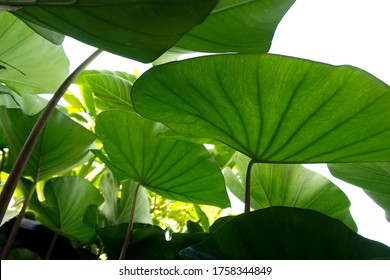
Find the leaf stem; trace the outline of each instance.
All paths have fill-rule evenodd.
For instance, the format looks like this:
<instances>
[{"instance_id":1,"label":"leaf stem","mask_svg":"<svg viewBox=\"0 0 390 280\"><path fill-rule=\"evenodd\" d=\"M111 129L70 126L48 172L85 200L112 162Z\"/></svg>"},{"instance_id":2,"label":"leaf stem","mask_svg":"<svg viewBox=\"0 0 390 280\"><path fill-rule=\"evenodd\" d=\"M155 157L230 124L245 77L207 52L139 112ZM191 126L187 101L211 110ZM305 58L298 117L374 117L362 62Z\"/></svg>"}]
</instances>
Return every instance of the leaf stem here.
<instances>
[{"instance_id":1,"label":"leaf stem","mask_svg":"<svg viewBox=\"0 0 390 280\"><path fill-rule=\"evenodd\" d=\"M251 205L250 207L251 199L251 176L253 164L256 163L255 159L251 159L248 166L246 176L245 196L245 204L244 213L249 213L250 211Z\"/></svg>"},{"instance_id":2,"label":"leaf stem","mask_svg":"<svg viewBox=\"0 0 390 280\"><path fill-rule=\"evenodd\" d=\"M61 85L55 93L53 97L41 114L38 120L27 139L12 169L0 195L0 221L3 220L6 210L14 192L18 182L22 175L28 160L29 159L37 141L43 130L52 112L63 95L77 77L97 56L104 51L99 49L90 56L72 73L68 77Z\"/></svg>"},{"instance_id":3,"label":"leaf stem","mask_svg":"<svg viewBox=\"0 0 390 280\"><path fill-rule=\"evenodd\" d=\"M14 241L15 241L18 230L25 213L28 205L36 189L36 184L34 183L31 187L24 201L22 208L19 213L16 219L3 250L1 256L1 260L6 260L12 248Z\"/></svg>"},{"instance_id":4,"label":"leaf stem","mask_svg":"<svg viewBox=\"0 0 390 280\"><path fill-rule=\"evenodd\" d=\"M51 242L50 246L45 257L45 260L49 260L50 259L55 246L57 240L59 236L60 230L58 230L60 229L56 230Z\"/></svg>"},{"instance_id":5,"label":"leaf stem","mask_svg":"<svg viewBox=\"0 0 390 280\"><path fill-rule=\"evenodd\" d=\"M132 232L133 227L136 204L138 192L140 185L140 183L138 183L135 189L134 194L132 206L129 223L126 235L122 248L121 253L119 257L119 260L123 260L125 259L128 247Z\"/></svg>"}]
</instances>

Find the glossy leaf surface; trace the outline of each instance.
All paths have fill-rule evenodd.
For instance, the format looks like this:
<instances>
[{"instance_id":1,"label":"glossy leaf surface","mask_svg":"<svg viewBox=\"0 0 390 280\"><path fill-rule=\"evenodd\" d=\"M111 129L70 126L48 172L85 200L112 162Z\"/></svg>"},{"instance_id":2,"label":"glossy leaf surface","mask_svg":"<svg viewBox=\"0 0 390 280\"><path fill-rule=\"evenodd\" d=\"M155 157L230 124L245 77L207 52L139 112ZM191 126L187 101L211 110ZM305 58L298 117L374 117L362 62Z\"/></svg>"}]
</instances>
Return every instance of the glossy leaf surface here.
<instances>
[{"instance_id":1,"label":"glossy leaf surface","mask_svg":"<svg viewBox=\"0 0 390 280\"><path fill-rule=\"evenodd\" d=\"M173 130L189 137L211 138L224 143L260 162L302 163L331 162L357 162L390 160L390 146L388 142L390 135L390 87L361 69L348 66L335 66L299 59L274 55L259 55L237 54L204 57L161 65L153 68L142 75L133 86L132 95L135 110L145 117L163 123Z\"/></svg>"},{"instance_id":2,"label":"glossy leaf surface","mask_svg":"<svg viewBox=\"0 0 390 280\"><path fill-rule=\"evenodd\" d=\"M33 94L40 93L53 93L68 75L69 62L62 47L54 45L34 32L20 20L7 12L0 12L0 36L1 40L0 49L0 64L6 69L0 69L0 82L3 83L13 90L20 94L29 93Z\"/></svg>"},{"instance_id":3,"label":"glossy leaf surface","mask_svg":"<svg viewBox=\"0 0 390 280\"><path fill-rule=\"evenodd\" d=\"M86 43L119 55L127 57L144 62L150 62L156 59L173 45L194 26L202 22L216 5L217 0L168 0L164 1L156 0L123 0L117 1L95 0L62 1L43 0L39 1L0 1L0 4L14 2L14 4L23 8L13 12L19 17L55 31L72 37Z\"/></svg>"},{"instance_id":4,"label":"glossy leaf surface","mask_svg":"<svg viewBox=\"0 0 390 280\"><path fill-rule=\"evenodd\" d=\"M390 247L375 241L367 239L355 233L339 221L324 215L316 211L284 207L273 207L240 215L232 219L220 227L206 240L198 244L182 250L181 254L189 258L196 259L258 259L273 260L277 259L286 260L292 259L301 260L333 260L380 259L390 259Z\"/></svg>"},{"instance_id":5,"label":"glossy leaf surface","mask_svg":"<svg viewBox=\"0 0 390 280\"><path fill-rule=\"evenodd\" d=\"M381 207L386 211L386 218L390 223L390 164L383 162L381 163L367 163L335 164L329 164L328 166L332 175L344 181L360 187Z\"/></svg>"},{"instance_id":6,"label":"glossy leaf surface","mask_svg":"<svg viewBox=\"0 0 390 280\"><path fill-rule=\"evenodd\" d=\"M22 176L31 176L37 182L46 178L63 173L85 162L89 154L89 149L95 140L95 136L89 131L69 118L58 110L54 111L36 145L28 162L25 170ZM1 120L0 125L1 129L5 132L9 148L9 153L7 163L10 168L15 161L24 143L40 115L27 116L19 109L7 109L0 106L0 116Z\"/></svg>"},{"instance_id":7,"label":"glossy leaf surface","mask_svg":"<svg viewBox=\"0 0 390 280\"><path fill-rule=\"evenodd\" d=\"M184 141L178 141L159 137L160 133L166 129L163 125L143 118L134 113L116 110L110 110L99 115L97 120L96 133L102 141L108 158L104 157L102 153L96 153L113 172L119 180L132 178L145 187L167 198L200 204L209 204L228 208L229 202L222 174L218 166L203 146Z\"/></svg>"},{"instance_id":8,"label":"glossy leaf surface","mask_svg":"<svg viewBox=\"0 0 390 280\"><path fill-rule=\"evenodd\" d=\"M251 193L252 201L251 206L255 209L262 209L274 206L284 206L315 210L333 218L338 219L355 231L357 231L356 225L351 215L349 208L351 204L347 196L339 188L326 178L313 171L309 170L298 164L261 164L259 163L252 166L251 187ZM237 175L241 178L242 184L230 169L224 169L225 180L228 188L238 197L244 202L247 169L250 159L240 153L236 158L236 163L238 171Z\"/></svg>"},{"instance_id":9,"label":"glossy leaf surface","mask_svg":"<svg viewBox=\"0 0 390 280\"><path fill-rule=\"evenodd\" d=\"M295 0L275 0L271 1L267 0L221 0L204 22L194 28L177 43L175 47L193 51L215 53L230 52L251 53L265 53L269 51L274 33L278 24Z\"/></svg>"}]
</instances>

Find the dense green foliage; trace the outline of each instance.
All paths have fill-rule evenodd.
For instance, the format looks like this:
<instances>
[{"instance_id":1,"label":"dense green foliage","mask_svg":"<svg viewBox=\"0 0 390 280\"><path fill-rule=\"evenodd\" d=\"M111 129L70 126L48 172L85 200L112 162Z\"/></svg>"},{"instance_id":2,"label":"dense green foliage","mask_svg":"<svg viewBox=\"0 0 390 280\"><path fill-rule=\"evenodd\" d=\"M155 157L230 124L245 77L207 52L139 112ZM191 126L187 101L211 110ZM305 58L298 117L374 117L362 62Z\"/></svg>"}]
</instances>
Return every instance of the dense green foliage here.
<instances>
[{"instance_id":1,"label":"dense green foliage","mask_svg":"<svg viewBox=\"0 0 390 280\"><path fill-rule=\"evenodd\" d=\"M356 225L350 213L348 197L334 184L324 177L303 167L302 163L328 163L332 174L364 189L386 212L390 211L388 162L390 158L389 132L390 87L367 72L351 66L335 66L308 60L268 54L274 33L280 21L295 0L220 0L112 1L94 0L64 1L0 1L0 5L17 8L10 12L0 12L0 91L0 174L3 202L11 189L12 202L5 213L0 230L12 243L11 227L21 222L20 231L32 230L25 223L38 222L43 229L28 240L21 235L10 254L4 253L8 258L160 259L390 259L390 247L357 235ZM29 158L15 191L6 183L13 175L18 156L34 125L45 115L40 113L50 105L39 94L55 92L67 75L69 63L61 45L65 35L111 52L143 62L166 61L183 53L200 51L219 54L172 62L153 67L139 77L128 73L105 71L84 71L73 82L80 92L68 91L63 96L64 105L55 107ZM245 213L235 216L230 214L234 195L245 204ZM45 244L44 252L36 249L36 244ZM47 235L53 238L48 244Z\"/></svg>"}]
</instances>

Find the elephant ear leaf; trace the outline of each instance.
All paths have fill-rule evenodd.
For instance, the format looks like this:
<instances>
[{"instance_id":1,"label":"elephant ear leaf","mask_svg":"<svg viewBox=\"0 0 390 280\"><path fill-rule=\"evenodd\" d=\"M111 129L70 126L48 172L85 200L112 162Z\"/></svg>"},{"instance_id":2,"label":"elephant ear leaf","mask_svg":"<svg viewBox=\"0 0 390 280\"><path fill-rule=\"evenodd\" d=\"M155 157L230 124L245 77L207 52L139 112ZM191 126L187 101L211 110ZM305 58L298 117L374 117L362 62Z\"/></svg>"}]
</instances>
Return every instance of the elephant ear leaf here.
<instances>
[{"instance_id":1,"label":"elephant ear leaf","mask_svg":"<svg viewBox=\"0 0 390 280\"><path fill-rule=\"evenodd\" d=\"M375 241L367 239L354 232L339 221L316 211L286 207L271 207L269 208L255 211L237 216L225 222L203 242L189 247L181 251L181 255L193 259L256 259L273 260L277 259L286 260L344 260L379 259L390 259L390 247Z\"/></svg>"},{"instance_id":2,"label":"elephant ear leaf","mask_svg":"<svg viewBox=\"0 0 390 280\"><path fill-rule=\"evenodd\" d=\"M217 0L169 0L161 1L139 0L124 0L118 1L102 0L55 1L49 0L39 1L17 1L13 4L23 8L14 11L13 13L24 20L54 31L69 36L86 43L119 55L134 59L143 62L151 62L156 59L175 44L184 35L191 29L202 22L209 14L217 4Z\"/></svg>"},{"instance_id":3,"label":"elephant ear leaf","mask_svg":"<svg viewBox=\"0 0 390 280\"><path fill-rule=\"evenodd\" d=\"M361 162L390 160L390 87L365 71L349 66L334 66L306 60L269 54L234 54L210 56L175 62L155 67L144 73L133 85L132 98L135 110L145 117L163 123L171 129L188 137L196 137L214 139L232 147L258 162L280 163Z\"/></svg>"},{"instance_id":4,"label":"elephant ear leaf","mask_svg":"<svg viewBox=\"0 0 390 280\"><path fill-rule=\"evenodd\" d=\"M116 110L110 110L100 114L97 119L96 132L103 144L107 157L100 151L93 151L112 171L118 180L126 180L131 178L146 188L163 196L170 199L199 204L209 204L225 208L230 205L222 173L218 166L204 146L186 141L180 141L159 136L167 128L163 125L146 119L134 113Z\"/></svg>"},{"instance_id":5,"label":"elephant ear leaf","mask_svg":"<svg viewBox=\"0 0 390 280\"><path fill-rule=\"evenodd\" d=\"M95 235L95 229L83 222L84 215L90 205L94 205L98 206L103 203L103 198L97 188L88 181L80 177L74 176L70 177L60 177L51 179L45 183L44 190L45 202L41 204L36 195L32 199L30 207L37 212L37 220L54 231L71 238L84 242L90 241Z\"/></svg>"}]
</instances>

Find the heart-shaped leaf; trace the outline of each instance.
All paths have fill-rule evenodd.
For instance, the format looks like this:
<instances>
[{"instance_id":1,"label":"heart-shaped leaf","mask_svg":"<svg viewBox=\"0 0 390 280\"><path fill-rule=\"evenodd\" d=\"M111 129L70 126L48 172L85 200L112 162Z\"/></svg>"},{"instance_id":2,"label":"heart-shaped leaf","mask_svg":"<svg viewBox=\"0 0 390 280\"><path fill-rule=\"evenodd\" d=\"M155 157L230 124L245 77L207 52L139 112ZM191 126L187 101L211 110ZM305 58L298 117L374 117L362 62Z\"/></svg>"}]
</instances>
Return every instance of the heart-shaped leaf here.
<instances>
[{"instance_id":1,"label":"heart-shaped leaf","mask_svg":"<svg viewBox=\"0 0 390 280\"><path fill-rule=\"evenodd\" d=\"M219 168L206 149L202 145L159 137L160 133L166 129L163 125L143 118L134 113L116 110L112 110L101 113L97 118L96 133L103 143L109 159L105 158L101 153L96 153L114 173L119 180L132 178L145 187L167 198L200 204L209 204L221 207L228 207L230 203L227 194L222 174Z\"/></svg>"},{"instance_id":2,"label":"heart-shaped leaf","mask_svg":"<svg viewBox=\"0 0 390 280\"><path fill-rule=\"evenodd\" d=\"M37 182L46 178L63 173L85 162L89 154L89 150L95 139L95 135L59 111L55 110L49 120L47 125L39 139L34 149L23 174L25 176L30 176ZM13 165L29 134L38 119L39 115L27 116L19 109L6 109L0 105L0 117L1 119L0 126L5 134L9 148L9 152L7 162L9 168Z\"/></svg>"},{"instance_id":3,"label":"heart-shaped leaf","mask_svg":"<svg viewBox=\"0 0 390 280\"><path fill-rule=\"evenodd\" d=\"M0 50L0 65L4 65L5 69L0 69L0 83L3 83L13 90L20 94L29 93L33 94L40 93L50 93L54 92L68 75L69 62L62 47L52 44L34 32L20 20L7 12L0 12L0 35L1 39Z\"/></svg>"},{"instance_id":4,"label":"heart-shaped leaf","mask_svg":"<svg viewBox=\"0 0 390 280\"><path fill-rule=\"evenodd\" d=\"M17 5L24 8L14 11L15 14L23 19L72 37L86 43L106 50L110 52L144 62L150 62L156 59L173 45L192 28L203 21L217 4L217 0L169 0L161 1L139 0L123 0L119 1L99 0L57 1L47 0L39 1L0 1L0 4Z\"/></svg>"},{"instance_id":5,"label":"heart-shaped leaf","mask_svg":"<svg viewBox=\"0 0 390 280\"><path fill-rule=\"evenodd\" d=\"M80 177L73 176L71 177L60 177L51 179L47 181L44 187L44 195L45 199L44 203L40 203L35 193L31 201L30 206L37 213L37 220L54 231L58 232L62 235L84 242L90 241L95 235L95 229L83 223L83 218L87 208L91 205L99 206L104 200L97 188L93 186L90 182Z\"/></svg>"},{"instance_id":6,"label":"heart-shaped leaf","mask_svg":"<svg viewBox=\"0 0 390 280\"><path fill-rule=\"evenodd\" d=\"M382 161L390 160L390 90L389 86L362 70L348 66L337 67L321 63L275 55L234 54L203 57L157 66L144 73L133 85L132 98L135 110L143 116L162 123L177 132L189 137L213 138L230 146L259 162L283 162L287 163L316 162L349 162Z\"/></svg>"},{"instance_id":7,"label":"heart-shaped leaf","mask_svg":"<svg viewBox=\"0 0 390 280\"><path fill-rule=\"evenodd\" d=\"M183 256L194 259L261 259L272 260L277 259L286 260L291 259L324 260L381 259L390 259L390 247L375 241L367 239L357 234L340 222L316 211L284 207L273 207L240 215L225 223L208 238L204 241L181 251Z\"/></svg>"},{"instance_id":8,"label":"heart-shaped leaf","mask_svg":"<svg viewBox=\"0 0 390 280\"><path fill-rule=\"evenodd\" d=\"M386 218L390 223L390 163L382 162L380 163L362 163L340 164L329 164L328 166L332 175L344 181L360 187L381 207L386 211Z\"/></svg>"},{"instance_id":9,"label":"heart-shaped leaf","mask_svg":"<svg viewBox=\"0 0 390 280\"><path fill-rule=\"evenodd\" d=\"M220 0L219 3L203 23L195 27L175 45L179 48L194 51L214 53L228 52L253 53L264 53L268 52L271 46L272 39L277 26L285 14L296 0L276 0L272 1L264 0L251 0L247 1L235 0Z\"/></svg>"},{"instance_id":10,"label":"heart-shaped leaf","mask_svg":"<svg viewBox=\"0 0 390 280\"><path fill-rule=\"evenodd\" d=\"M357 227L351 215L349 208L351 204L347 196L339 188L326 178L297 164L260 164L253 165L251 175L251 206L255 209L262 209L274 206L284 206L315 210L333 218L338 219L355 231L357 231ZM228 187L237 197L244 201L247 169L250 159L239 153L236 157L236 163L240 180L233 173L229 168L224 169L225 180Z\"/></svg>"}]
</instances>

